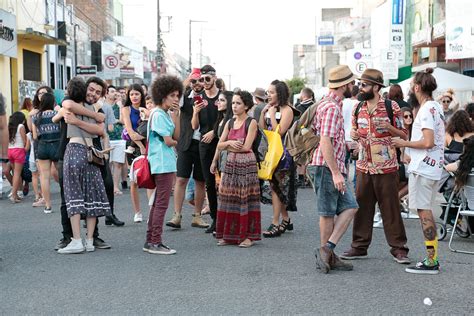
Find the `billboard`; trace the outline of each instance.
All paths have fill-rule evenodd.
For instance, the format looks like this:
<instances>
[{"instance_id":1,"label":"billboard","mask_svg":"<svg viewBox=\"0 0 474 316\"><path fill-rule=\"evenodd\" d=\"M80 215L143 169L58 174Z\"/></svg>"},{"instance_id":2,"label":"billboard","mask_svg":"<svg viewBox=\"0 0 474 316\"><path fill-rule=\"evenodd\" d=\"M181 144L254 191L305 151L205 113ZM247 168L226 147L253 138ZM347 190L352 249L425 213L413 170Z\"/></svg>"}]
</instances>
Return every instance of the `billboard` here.
<instances>
[{"instance_id":1,"label":"billboard","mask_svg":"<svg viewBox=\"0 0 474 316\"><path fill-rule=\"evenodd\" d=\"M11 14L4 10L0 9L0 55L7 56L13 58L17 58L17 39L16 20L16 16Z\"/></svg>"},{"instance_id":2,"label":"billboard","mask_svg":"<svg viewBox=\"0 0 474 316\"><path fill-rule=\"evenodd\" d=\"M474 10L474 2L471 0L446 0L446 59L462 59L474 57L474 24L473 20Z\"/></svg>"}]
</instances>

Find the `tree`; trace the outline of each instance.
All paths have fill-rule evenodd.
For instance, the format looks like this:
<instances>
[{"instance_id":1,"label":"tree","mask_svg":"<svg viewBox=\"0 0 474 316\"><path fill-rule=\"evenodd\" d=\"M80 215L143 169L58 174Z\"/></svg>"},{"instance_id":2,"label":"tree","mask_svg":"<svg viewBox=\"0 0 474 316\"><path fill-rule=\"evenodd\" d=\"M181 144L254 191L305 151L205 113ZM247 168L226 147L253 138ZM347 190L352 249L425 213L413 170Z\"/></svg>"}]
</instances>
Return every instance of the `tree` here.
<instances>
[{"instance_id":1,"label":"tree","mask_svg":"<svg viewBox=\"0 0 474 316\"><path fill-rule=\"evenodd\" d=\"M301 90L305 87L306 81L307 80L302 78L296 77L293 78L288 80L286 80L286 82L290 90L291 98L290 100L293 100L293 96L296 94L299 94Z\"/></svg>"}]
</instances>

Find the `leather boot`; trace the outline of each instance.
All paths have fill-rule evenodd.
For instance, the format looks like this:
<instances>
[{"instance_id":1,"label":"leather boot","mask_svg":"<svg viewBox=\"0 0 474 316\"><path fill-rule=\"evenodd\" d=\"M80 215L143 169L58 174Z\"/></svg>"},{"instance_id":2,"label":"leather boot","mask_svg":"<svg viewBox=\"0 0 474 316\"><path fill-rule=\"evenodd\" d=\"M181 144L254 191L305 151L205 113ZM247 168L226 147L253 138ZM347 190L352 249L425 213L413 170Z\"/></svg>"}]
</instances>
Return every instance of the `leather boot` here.
<instances>
[{"instance_id":1,"label":"leather boot","mask_svg":"<svg viewBox=\"0 0 474 316\"><path fill-rule=\"evenodd\" d=\"M119 220L115 215L110 215L112 216L107 216L105 221L105 225L109 225L107 226L114 225L120 227L120 226L124 226L125 223L124 222Z\"/></svg>"},{"instance_id":2,"label":"leather boot","mask_svg":"<svg viewBox=\"0 0 474 316\"><path fill-rule=\"evenodd\" d=\"M351 271L353 270L353 266L351 263L347 262L347 263L343 261L333 252L331 260L330 265L331 270L347 271Z\"/></svg>"}]
</instances>

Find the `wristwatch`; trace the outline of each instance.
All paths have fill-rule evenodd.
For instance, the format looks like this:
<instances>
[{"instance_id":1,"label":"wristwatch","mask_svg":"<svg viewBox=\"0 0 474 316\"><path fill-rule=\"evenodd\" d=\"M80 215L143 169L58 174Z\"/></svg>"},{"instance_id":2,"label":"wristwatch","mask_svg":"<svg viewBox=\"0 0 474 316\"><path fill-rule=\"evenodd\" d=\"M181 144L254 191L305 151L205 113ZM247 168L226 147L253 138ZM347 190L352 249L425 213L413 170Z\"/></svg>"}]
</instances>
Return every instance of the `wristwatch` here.
<instances>
[{"instance_id":1,"label":"wristwatch","mask_svg":"<svg viewBox=\"0 0 474 316\"><path fill-rule=\"evenodd\" d=\"M0 162L3 163L8 163L9 161L9 159L7 158L0 158Z\"/></svg>"}]
</instances>

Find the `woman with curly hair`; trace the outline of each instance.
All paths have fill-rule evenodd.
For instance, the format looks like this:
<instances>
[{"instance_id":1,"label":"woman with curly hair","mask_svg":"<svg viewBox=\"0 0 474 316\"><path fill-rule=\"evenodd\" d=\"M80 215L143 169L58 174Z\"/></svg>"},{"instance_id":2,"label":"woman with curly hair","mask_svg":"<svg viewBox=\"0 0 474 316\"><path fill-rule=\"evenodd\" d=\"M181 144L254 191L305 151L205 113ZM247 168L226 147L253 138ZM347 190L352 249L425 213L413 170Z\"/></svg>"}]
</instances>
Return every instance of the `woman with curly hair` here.
<instances>
[{"instance_id":1,"label":"woman with curly hair","mask_svg":"<svg viewBox=\"0 0 474 316\"><path fill-rule=\"evenodd\" d=\"M458 110L453 114L446 127L445 146L450 152L455 153L461 153L463 150L463 140L473 135L474 135L474 126L471 120L468 113L464 110Z\"/></svg>"},{"instance_id":2,"label":"woman with curly hair","mask_svg":"<svg viewBox=\"0 0 474 316\"><path fill-rule=\"evenodd\" d=\"M459 103L456 99L454 90L450 88L445 92L438 98L439 103L442 105L443 109L445 122L449 122L450 119L453 115L458 109L459 107Z\"/></svg>"},{"instance_id":3,"label":"woman with curly hair","mask_svg":"<svg viewBox=\"0 0 474 316\"><path fill-rule=\"evenodd\" d=\"M267 238L277 237L289 230L293 230L293 225L287 211L296 211L296 196L297 192L296 183L296 167L291 157L285 149L284 156L281 160L270 181L272 193L273 218L271 224L263 234ZM286 83L275 79L270 85L267 91L268 97L267 104L263 109L260 118L259 126L263 129L277 131L281 136L283 141L287 131L292 124L295 116L299 115L299 111L295 110L289 103L290 92ZM281 214L282 222L278 222Z\"/></svg>"},{"instance_id":4,"label":"woman with curly hair","mask_svg":"<svg viewBox=\"0 0 474 316\"><path fill-rule=\"evenodd\" d=\"M255 241L261 239L260 187L257 172L257 166L255 154L252 150L252 145L256 137L258 128L256 120L249 117L247 113L253 107L253 97L248 91L237 91L232 98L232 107L234 118L230 119L225 125L217 147L217 151L228 150L228 155L222 173L222 179L219 187L216 235L219 246L235 244L243 248L250 248ZM211 173L216 173L216 164L214 160L211 166Z\"/></svg>"},{"instance_id":5,"label":"woman with curly hair","mask_svg":"<svg viewBox=\"0 0 474 316\"><path fill-rule=\"evenodd\" d=\"M179 118L180 110L179 103L183 90L183 84L177 77L166 75L158 78L154 81L150 89L153 101L156 105L155 109L151 112L148 122L148 158L150 165L150 170L156 185L153 204L150 210L145 244L143 250L151 254L159 254L166 255L175 254L176 250L170 248L164 245L162 241L162 235L164 218L168 207L172 189L177 169L176 162L176 156L173 148L177 145L180 132L180 122Z\"/></svg>"}]
</instances>

